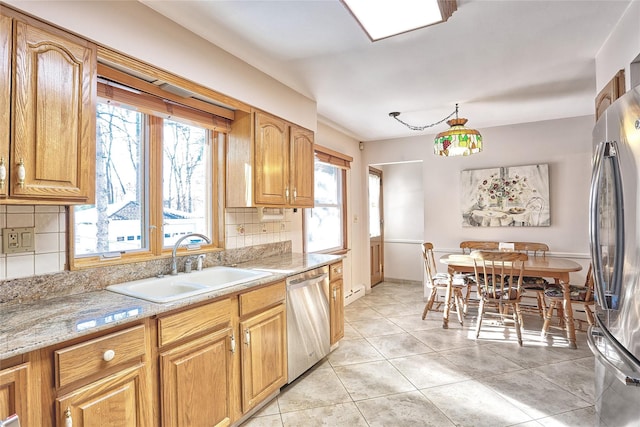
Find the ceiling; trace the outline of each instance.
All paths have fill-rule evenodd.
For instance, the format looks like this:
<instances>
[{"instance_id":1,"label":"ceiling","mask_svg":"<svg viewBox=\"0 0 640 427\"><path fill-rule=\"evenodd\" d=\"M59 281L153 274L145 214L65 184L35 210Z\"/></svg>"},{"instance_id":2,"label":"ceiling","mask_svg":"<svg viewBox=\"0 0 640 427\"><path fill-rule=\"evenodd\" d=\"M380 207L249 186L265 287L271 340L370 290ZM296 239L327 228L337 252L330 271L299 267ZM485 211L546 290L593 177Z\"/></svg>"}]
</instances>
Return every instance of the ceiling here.
<instances>
[{"instance_id":1,"label":"ceiling","mask_svg":"<svg viewBox=\"0 0 640 427\"><path fill-rule=\"evenodd\" d=\"M389 118L389 112L401 111L400 118L413 125L424 125L436 122L450 114L460 103L460 116L469 119L468 126L481 130L486 127L593 114L596 91L594 58L631 0L458 0L458 9L447 22L372 43L340 0L269 0L203 1L139 0L144 4L317 102L319 120L337 127L362 142L420 134ZM421 133L436 133L448 128L444 122Z\"/></svg>"}]
</instances>

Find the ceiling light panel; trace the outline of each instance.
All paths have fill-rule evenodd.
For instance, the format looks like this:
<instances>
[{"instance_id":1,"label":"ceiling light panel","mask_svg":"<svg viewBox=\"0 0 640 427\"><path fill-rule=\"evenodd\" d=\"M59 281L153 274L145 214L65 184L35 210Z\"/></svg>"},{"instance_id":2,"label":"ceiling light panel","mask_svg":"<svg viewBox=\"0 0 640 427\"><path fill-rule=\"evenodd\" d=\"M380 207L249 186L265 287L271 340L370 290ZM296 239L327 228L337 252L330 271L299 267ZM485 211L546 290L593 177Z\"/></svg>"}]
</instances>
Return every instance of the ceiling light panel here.
<instances>
[{"instance_id":1,"label":"ceiling light panel","mask_svg":"<svg viewBox=\"0 0 640 427\"><path fill-rule=\"evenodd\" d=\"M342 0L369 36L374 41L420 28L439 22L443 20L437 0L395 0L391 1L379 0Z\"/></svg>"}]
</instances>

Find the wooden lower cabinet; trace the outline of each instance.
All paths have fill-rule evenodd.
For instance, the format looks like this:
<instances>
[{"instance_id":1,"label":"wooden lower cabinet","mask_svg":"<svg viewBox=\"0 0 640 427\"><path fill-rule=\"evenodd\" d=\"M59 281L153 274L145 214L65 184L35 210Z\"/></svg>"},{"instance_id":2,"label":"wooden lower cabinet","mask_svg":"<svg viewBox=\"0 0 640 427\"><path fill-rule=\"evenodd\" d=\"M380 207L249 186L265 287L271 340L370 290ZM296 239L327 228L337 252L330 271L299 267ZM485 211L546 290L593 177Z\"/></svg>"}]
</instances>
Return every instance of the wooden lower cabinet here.
<instances>
[{"instance_id":1,"label":"wooden lower cabinet","mask_svg":"<svg viewBox=\"0 0 640 427\"><path fill-rule=\"evenodd\" d=\"M342 261L329 265L330 291L330 344L333 345L344 337L344 296L343 273L343 266Z\"/></svg>"},{"instance_id":2,"label":"wooden lower cabinet","mask_svg":"<svg viewBox=\"0 0 640 427\"><path fill-rule=\"evenodd\" d=\"M336 343L344 337L344 301L343 280L339 279L330 283L330 344L332 345Z\"/></svg>"},{"instance_id":3,"label":"wooden lower cabinet","mask_svg":"<svg viewBox=\"0 0 640 427\"><path fill-rule=\"evenodd\" d=\"M228 328L209 334L167 351L160 352L160 375L162 410L162 425L175 427L226 426L231 425L232 385L232 367L235 348L232 328Z\"/></svg>"},{"instance_id":4,"label":"wooden lower cabinet","mask_svg":"<svg viewBox=\"0 0 640 427\"><path fill-rule=\"evenodd\" d=\"M0 420L4 420L11 415L16 414L19 416L22 426L30 426L30 418L29 410L30 406L29 398L30 394L29 373L30 367L29 363L22 363L16 366L0 370Z\"/></svg>"},{"instance_id":5,"label":"wooden lower cabinet","mask_svg":"<svg viewBox=\"0 0 640 427\"><path fill-rule=\"evenodd\" d=\"M130 427L153 426L148 409L147 390L148 382L146 376L146 369L144 364L128 368L82 387L56 399L56 426L63 427L71 426L76 427Z\"/></svg>"},{"instance_id":6,"label":"wooden lower cabinet","mask_svg":"<svg viewBox=\"0 0 640 427\"><path fill-rule=\"evenodd\" d=\"M275 394L287 382L286 287L284 280L211 302L181 309L124 326L120 326L39 350L4 361L0 373L0 420L17 412L23 427L157 427L193 427L228 426L240 421L267 398Z\"/></svg>"},{"instance_id":7,"label":"wooden lower cabinet","mask_svg":"<svg viewBox=\"0 0 640 427\"><path fill-rule=\"evenodd\" d=\"M251 409L286 383L287 379L286 317L285 303L283 303L240 322L240 328L242 335L241 367L242 385L242 409L245 413Z\"/></svg>"}]
</instances>

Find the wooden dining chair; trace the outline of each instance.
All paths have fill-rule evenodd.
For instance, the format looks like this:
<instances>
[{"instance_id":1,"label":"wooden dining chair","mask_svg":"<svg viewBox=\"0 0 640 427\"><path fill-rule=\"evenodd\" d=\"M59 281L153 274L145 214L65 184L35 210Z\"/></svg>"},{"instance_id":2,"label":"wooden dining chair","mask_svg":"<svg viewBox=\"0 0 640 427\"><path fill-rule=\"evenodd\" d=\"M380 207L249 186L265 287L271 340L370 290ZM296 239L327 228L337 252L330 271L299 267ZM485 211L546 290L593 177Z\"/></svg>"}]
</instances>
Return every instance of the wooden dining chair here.
<instances>
[{"instance_id":1,"label":"wooden dining chair","mask_svg":"<svg viewBox=\"0 0 640 427\"><path fill-rule=\"evenodd\" d=\"M592 308L595 304L594 295L594 282L592 265L590 265L586 277L584 286L571 285L563 282L558 285L549 285L545 291L545 297L549 302L549 306L546 311L544 324L541 333L541 337L546 337L552 320L554 308L562 307L564 321L562 324L566 331L567 337L572 347L576 346L575 326L573 314L573 305L579 305L584 309L587 321L590 326L594 325L595 320ZM570 297L568 303L564 296L566 291Z\"/></svg>"},{"instance_id":2,"label":"wooden dining chair","mask_svg":"<svg viewBox=\"0 0 640 427\"><path fill-rule=\"evenodd\" d=\"M519 345L522 346L522 316L520 306L522 291L522 283L524 263L528 258L528 254L517 252L474 251L470 254L474 262L474 271L480 294L480 302L476 332L476 339L478 339L485 314L497 315L503 323L510 311L514 322ZM498 306L497 313L486 312L485 308L489 304Z\"/></svg>"},{"instance_id":3,"label":"wooden dining chair","mask_svg":"<svg viewBox=\"0 0 640 427\"><path fill-rule=\"evenodd\" d=\"M549 283L545 278L539 277L525 276L523 279L523 289L526 291L535 292L535 294L537 305L536 310L540 317L544 319L546 307L546 303L544 294L545 288ZM528 256L545 258L546 254L549 250L549 246L545 243L527 242L514 242L514 251L526 253ZM526 310L530 309L529 306L523 305L523 309Z\"/></svg>"},{"instance_id":4,"label":"wooden dining chair","mask_svg":"<svg viewBox=\"0 0 640 427\"><path fill-rule=\"evenodd\" d=\"M459 245L463 253L468 254L475 250L494 251L498 250L499 246L499 242L495 241L462 241Z\"/></svg>"},{"instance_id":5,"label":"wooden dining chair","mask_svg":"<svg viewBox=\"0 0 640 427\"><path fill-rule=\"evenodd\" d=\"M425 319L429 311L438 311L441 306L443 306L443 328L448 328L448 318L452 302L455 306L458 318L460 324L463 325L463 316L466 315L466 306L464 302L463 289L467 286L463 275L451 275L447 273L438 273L433 250L433 244L429 242L425 242L422 246L426 280L427 285L431 290L422 315L422 320ZM436 302L438 290L445 290L445 300ZM436 303L436 309L432 308Z\"/></svg>"}]
</instances>

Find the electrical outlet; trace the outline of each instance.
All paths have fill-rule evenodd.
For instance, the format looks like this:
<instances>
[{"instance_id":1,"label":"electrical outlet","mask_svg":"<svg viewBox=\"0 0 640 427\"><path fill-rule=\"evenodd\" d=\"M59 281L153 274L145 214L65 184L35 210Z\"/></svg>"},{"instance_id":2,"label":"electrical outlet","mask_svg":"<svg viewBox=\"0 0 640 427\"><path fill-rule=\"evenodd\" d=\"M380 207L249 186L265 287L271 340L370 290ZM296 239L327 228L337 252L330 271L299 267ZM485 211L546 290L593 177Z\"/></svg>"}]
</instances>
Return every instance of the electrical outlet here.
<instances>
[{"instance_id":1,"label":"electrical outlet","mask_svg":"<svg viewBox=\"0 0 640 427\"><path fill-rule=\"evenodd\" d=\"M32 252L35 250L34 243L34 227L25 227L21 228L6 228L2 230L3 242L3 253L9 254L10 253L17 253Z\"/></svg>"}]
</instances>

